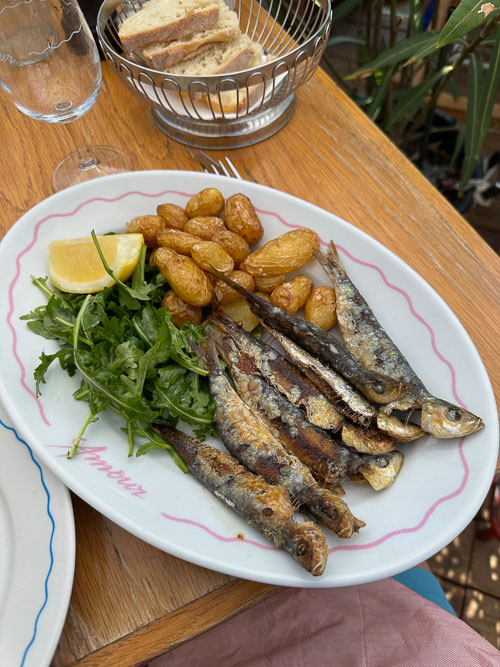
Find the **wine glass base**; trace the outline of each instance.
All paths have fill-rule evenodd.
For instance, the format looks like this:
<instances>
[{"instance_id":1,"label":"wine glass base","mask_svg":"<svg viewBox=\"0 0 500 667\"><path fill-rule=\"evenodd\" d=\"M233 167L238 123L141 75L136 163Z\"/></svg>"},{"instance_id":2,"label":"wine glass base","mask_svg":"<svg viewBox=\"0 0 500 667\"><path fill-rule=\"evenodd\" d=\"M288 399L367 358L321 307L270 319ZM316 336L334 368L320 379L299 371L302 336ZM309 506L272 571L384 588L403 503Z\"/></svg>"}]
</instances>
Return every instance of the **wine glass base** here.
<instances>
[{"instance_id":1,"label":"wine glass base","mask_svg":"<svg viewBox=\"0 0 500 667\"><path fill-rule=\"evenodd\" d=\"M88 149L93 159L84 164L81 160L80 154L76 152L72 153L62 160L54 170L52 177L52 182L53 190L57 192L73 185L106 175L119 173L133 171L135 167L135 161L134 157L116 148L104 146L93 146Z\"/></svg>"}]
</instances>

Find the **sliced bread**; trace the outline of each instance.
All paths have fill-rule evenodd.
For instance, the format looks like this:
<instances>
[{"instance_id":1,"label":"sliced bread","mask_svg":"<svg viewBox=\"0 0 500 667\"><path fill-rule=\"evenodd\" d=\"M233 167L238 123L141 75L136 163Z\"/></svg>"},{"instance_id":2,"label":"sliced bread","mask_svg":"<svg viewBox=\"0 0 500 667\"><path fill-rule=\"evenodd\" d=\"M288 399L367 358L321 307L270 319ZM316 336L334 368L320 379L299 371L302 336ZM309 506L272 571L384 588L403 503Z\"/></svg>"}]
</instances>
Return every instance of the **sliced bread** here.
<instances>
[{"instance_id":1,"label":"sliced bread","mask_svg":"<svg viewBox=\"0 0 500 667\"><path fill-rule=\"evenodd\" d=\"M225 91L220 93L220 97L216 94L210 95L210 102L205 98L202 100L204 105L212 110L217 115L222 114L231 116L237 113L245 115L247 111L262 94L262 90L263 84L257 84L248 88L244 88L237 91Z\"/></svg>"},{"instance_id":2,"label":"sliced bread","mask_svg":"<svg viewBox=\"0 0 500 667\"><path fill-rule=\"evenodd\" d=\"M238 90L226 90L216 94L204 95L202 98L202 103L216 114L232 115L243 113L244 116L252 105L263 95L264 87L262 82L257 84L243 87ZM254 67L262 64L266 60L262 52L256 54L247 67Z\"/></svg>"},{"instance_id":3,"label":"sliced bread","mask_svg":"<svg viewBox=\"0 0 500 667\"><path fill-rule=\"evenodd\" d=\"M167 40L176 40L191 34L211 28L218 21L220 5L217 0L150 0L136 13L131 15L124 21L119 30L119 36L124 49L130 53L152 43Z\"/></svg>"},{"instance_id":4,"label":"sliced bread","mask_svg":"<svg viewBox=\"0 0 500 667\"><path fill-rule=\"evenodd\" d=\"M165 41L149 45L143 49L144 58L150 67L162 70L181 61L191 58L207 50L208 46L213 43L230 41L240 33L238 15L229 9L225 3L221 1L218 21L213 27L174 41Z\"/></svg>"},{"instance_id":5,"label":"sliced bread","mask_svg":"<svg viewBox=\"0 0 500 667\"><path fill-rule=\"evenodd\" d=\"M236 38L228 42L211 44L206 50L193 57L168 67L168 73L190 76L204 76L231 73L248 68L253 61L261 61L263 54L263 50L260 44L254 42L245 34L240 33Z\"/></svg>"}]
</instances>

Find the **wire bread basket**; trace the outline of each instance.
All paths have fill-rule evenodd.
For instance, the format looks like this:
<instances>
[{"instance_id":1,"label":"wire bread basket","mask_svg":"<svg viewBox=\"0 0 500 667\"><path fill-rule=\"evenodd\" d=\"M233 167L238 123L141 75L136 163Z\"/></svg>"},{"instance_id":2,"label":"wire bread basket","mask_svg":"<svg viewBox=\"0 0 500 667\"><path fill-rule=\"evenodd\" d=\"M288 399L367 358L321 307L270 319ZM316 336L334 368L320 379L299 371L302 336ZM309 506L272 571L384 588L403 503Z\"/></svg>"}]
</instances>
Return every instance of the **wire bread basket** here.
<instances>
[{"instance_id":1,"label":"wire bread basket","mask_svg":"<svg viewBox=\"0 0 500 667\"><path fill-rule=\"evenodd\" d=\"M295 90L309 80L318 66L328 38L331 22L330 0L233 0L230 6L238 15L241 31L263 47L264 53L261 64L235 73L207 76L192 76L171 74L149 68L140 54L129 55L125 53L117 33L124 20L133 13L140 10L148 0L105 0L100 9L97 22L97 35L106 60L125 85L151 105L155 122L169 136L185 144L200 148L234 148L253 144L270 136L283 127L293 114L296 102Z\"/></svg>"}]
</instances>

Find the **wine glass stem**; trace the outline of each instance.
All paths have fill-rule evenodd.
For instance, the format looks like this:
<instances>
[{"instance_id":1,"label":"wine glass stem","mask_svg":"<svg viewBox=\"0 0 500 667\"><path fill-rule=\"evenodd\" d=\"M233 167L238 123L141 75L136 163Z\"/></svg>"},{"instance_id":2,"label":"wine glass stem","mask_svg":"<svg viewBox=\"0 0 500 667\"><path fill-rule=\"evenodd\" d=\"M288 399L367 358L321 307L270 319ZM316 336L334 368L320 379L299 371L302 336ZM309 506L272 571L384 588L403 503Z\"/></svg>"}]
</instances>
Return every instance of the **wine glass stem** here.
<instances>
[{"instance_id":1,"label":"wine glass stem","mask_svg":"<svg viewBox=\"0 0 500 667\"><path fill-rule=\"evenodd\" d=\"M99 163L99 162L92 152L83 138L82 138L81 133L75 126L75 122L64 123L71 137L72 142L76 149L77 155L78 153L79 163L78 168L83 172L96 167Z\"/></svg>"}]
</instances>

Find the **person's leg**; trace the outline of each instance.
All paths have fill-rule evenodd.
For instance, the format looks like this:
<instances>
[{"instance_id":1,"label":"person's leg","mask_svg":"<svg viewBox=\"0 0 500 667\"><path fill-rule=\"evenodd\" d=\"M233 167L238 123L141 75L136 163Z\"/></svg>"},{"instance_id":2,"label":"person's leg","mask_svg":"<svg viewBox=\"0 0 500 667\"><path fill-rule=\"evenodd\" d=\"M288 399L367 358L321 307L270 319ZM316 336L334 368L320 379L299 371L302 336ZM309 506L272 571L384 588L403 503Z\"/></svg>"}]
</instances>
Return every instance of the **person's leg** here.
<instances>
[{"instance_id":1,"label":"person's leg","mask_svg":"<svg viewBox=\"0 0 500 667\"><path fill-rule=\"evenodd\" d=\"M392 577L397 581L418 594L456 616L456 613L447 598L439 582L430 570L426 563L423 563L418 566L413 568Z\"/></svg>"}]
</instances>

